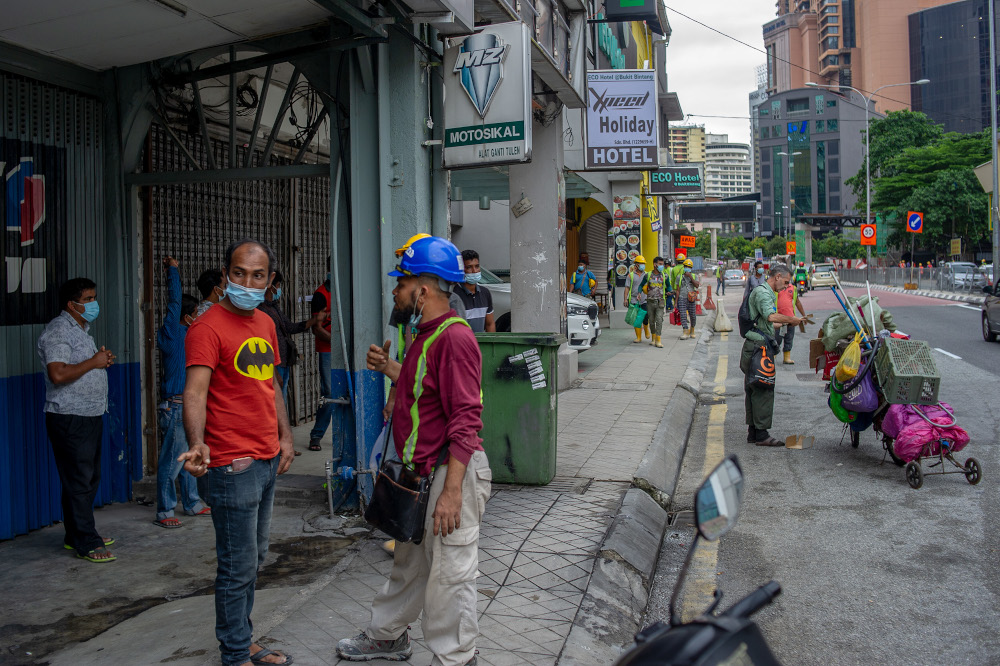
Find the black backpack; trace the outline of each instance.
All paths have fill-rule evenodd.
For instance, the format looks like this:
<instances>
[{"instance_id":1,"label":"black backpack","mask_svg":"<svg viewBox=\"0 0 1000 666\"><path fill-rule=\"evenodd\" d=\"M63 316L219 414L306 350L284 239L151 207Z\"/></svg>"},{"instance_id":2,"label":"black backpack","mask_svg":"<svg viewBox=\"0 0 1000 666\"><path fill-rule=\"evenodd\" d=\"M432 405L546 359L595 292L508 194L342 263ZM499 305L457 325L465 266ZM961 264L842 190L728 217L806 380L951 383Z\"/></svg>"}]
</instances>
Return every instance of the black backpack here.
<instances>
[{"instance_id":1,"label":"black backpack","mask_svg":"<svg viewBox=\"0 0 1000 666\"><path fill-rule=\"evenodd\" d=\"M749 296L753 289L746 290L737 315L739 330L741 337L745 338L748 332L754 329L755 323L751 316L749 302Z\"/></svg>"}]
</instances>

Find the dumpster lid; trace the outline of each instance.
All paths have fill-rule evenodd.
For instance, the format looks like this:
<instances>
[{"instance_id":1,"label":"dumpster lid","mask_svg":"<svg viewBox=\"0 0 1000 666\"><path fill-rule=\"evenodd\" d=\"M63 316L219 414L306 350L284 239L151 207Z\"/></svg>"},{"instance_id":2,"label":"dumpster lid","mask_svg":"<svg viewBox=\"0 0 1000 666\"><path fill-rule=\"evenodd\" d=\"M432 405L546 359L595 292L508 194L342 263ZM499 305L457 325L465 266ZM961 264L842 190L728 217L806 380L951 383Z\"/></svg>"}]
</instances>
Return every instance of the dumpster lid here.
<instances>
[{"instance_id":1,"label":"dumpster lid","mask_svg":"<svg viewBox=\"0 0 1000 666\"><path fill-rule=\"evenodd\" d=\"M476 332L476 337L479 342L500 343L525 345L536 346L559 346L568 341L567 338L561 334L555 333L530 333L498 332L494 333L484 332Z\"/></svg>"}]
</instances>

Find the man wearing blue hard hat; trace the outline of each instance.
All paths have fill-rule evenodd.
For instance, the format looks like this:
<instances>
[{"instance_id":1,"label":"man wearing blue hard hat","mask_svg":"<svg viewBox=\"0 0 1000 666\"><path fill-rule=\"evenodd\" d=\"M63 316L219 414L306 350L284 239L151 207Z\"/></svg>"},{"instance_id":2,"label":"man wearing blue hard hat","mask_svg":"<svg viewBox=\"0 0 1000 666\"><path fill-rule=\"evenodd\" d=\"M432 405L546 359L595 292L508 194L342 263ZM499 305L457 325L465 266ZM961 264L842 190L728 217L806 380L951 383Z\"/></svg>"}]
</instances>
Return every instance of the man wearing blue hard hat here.
<instances>
[{"instance_id":1,"label":"man wearing blue hard hat","mask_svg":"<svg viewBox=\"0 0 1000 666\"><path fill-rule=\"evenodd\" d=\"M425 477L437 466L429 497L424 537L420 544L397 542L390 577L373 601L369 626L356 637L339 641L337 648L340 657L354 662L374 659L403 660L413 654L407 629L423 612L422 629L435 666L476 665L478 544L480 523L490 492L491 471L478 434L482 427L481 376L482 357L473 331L448 304L452 285L465 279L464 265L460 251L446 238L430 237L414 240L402 254L398 267L388 275L398 278L393 294L396 308L409 316L410 326L417 331L402 364L389 357L389 341L382 347L371 345L367 355L367 369L384 373L396 384L396 399L393 408L393 442L400 460Z\"/></svg>"}]
</instances>

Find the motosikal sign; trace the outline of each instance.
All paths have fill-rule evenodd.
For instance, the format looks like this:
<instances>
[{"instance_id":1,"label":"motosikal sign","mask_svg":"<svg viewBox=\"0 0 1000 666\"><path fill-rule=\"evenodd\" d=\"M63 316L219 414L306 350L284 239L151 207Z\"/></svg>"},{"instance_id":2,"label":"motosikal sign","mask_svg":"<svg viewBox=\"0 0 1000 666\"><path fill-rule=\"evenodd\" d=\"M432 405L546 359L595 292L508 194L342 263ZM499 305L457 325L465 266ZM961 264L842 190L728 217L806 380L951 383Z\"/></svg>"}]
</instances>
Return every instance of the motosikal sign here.
<instances>
[{"instance_id":1,"label":"motosikal sign","mask_svg":"<svg viewBox=\"0 0 1000 666\"><path fill-rule=\"evenodd\" d=\"M657 94L654 70L595 70L587 72L587 101L585 147L586 168L599 170L614 169L632 169L647 170L659 165L659 136L657 122Z\"/></svg>"},{"instance_id":2,"label":"motosikal sign","mask_svg":"<svg viewBox=\"0 0 1000 666\"><path fill-rule=\"evenodd\" d=\"M469 36L449 40L444 56L445 102L445 120L443 153L444 167L451 168L524 162L531 157L530 72L530 45L527 26L522 21L488 26Z\"/></svg>"}]
</instances>

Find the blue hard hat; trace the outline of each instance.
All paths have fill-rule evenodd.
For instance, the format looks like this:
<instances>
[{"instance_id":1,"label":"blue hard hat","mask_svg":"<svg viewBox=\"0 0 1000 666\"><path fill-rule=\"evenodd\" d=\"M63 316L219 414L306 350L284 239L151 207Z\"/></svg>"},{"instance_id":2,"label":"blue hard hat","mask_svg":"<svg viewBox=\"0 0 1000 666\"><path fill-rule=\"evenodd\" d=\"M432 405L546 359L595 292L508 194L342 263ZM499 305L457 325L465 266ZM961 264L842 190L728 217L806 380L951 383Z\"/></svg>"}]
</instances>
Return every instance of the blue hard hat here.
<instances>
[{"instance_id":1,"label":"blue hard hat","mask_svg":"<svg viewBox=\"0 0 1000 666\"><path fill-rule=\"evenodd\" d=\"M432 236L414 241L404 252L395 270L387 274L394 277L418 276L424 274L430 274L449 282L461 282L465 280L464 263L460 252L455 245L446 239Z\"/></svg>"}]
</instances>

